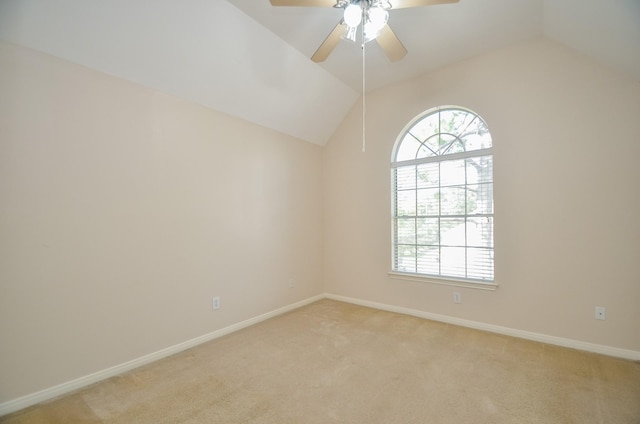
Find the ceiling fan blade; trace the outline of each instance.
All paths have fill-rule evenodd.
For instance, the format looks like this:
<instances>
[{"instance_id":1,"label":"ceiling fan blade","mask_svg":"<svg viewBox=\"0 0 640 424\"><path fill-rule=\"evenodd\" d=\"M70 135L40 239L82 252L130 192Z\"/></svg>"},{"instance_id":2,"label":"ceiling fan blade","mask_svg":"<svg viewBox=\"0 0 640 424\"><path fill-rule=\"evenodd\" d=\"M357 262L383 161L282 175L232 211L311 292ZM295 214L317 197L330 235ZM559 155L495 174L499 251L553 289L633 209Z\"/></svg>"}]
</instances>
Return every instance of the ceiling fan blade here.
<instances>
[{"instance_id":1,"label":"ceiling fan blade","mask_svg":"<svg viewBox=\"0 0 640 424\"><path fill-rule=\"evenodd\" d=\"M407 50L388 25L385 25L379 33L376 40L387 56L391 62L395 62L400 60L407 54Z\"/></svg>"},{"instance_id":2,"label":"ceiling fan blade","mask_svg":"<svg viewBox=\"0 0 640 424\"><path fill-rule=\"evenodd\" d=\"M426 6L452 3L456 3L460 0L388 0L393 9L398 9L405 8Z\"/></svg>"},{"instance_id":3,"label":"ceiling fan blade","mask_svg":"<svg viewBox=\"0 0 640 424\"><path fill-rule=\"evenodd\" d=\"M331 32L326 38L316 51L311 58L313 62L321 62L325 60L328 56L334 49L347 29L347 27L341 20L334 28Z\"/></svg>"},{"instance_id":4,"label":"ceiling fan blade","mask_svg":"<svg viewBox=\"0 0 640 424\"><path fill-rule=\"evenodd\" d=\"M332 7L336 4L336 0L270 0L271 6L285 6L308 7Z\"/></svg>"}]
</instances>

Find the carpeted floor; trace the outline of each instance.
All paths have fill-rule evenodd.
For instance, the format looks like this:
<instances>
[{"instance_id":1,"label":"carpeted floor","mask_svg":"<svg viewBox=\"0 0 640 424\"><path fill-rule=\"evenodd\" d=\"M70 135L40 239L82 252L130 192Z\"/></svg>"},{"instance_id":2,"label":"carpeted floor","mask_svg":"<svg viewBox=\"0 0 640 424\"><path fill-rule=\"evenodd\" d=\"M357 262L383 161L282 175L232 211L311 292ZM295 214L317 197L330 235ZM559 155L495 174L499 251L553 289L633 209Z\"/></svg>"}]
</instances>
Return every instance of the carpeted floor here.
<instances>
[{"instance_id":1,"label":"carpeted floor","mask_svg":"<svg viewBox=\"0 0 640 424\"><path fill-rule=\"evenodd\" d=\"M440 424L521 423L640 424L640 363L612 358L361 307L329 300L323 300L90 387L62 398L1 418L2 424L49 423L202 423L321 424L338 423L389 424L427 423Z\"/></svg>"}]
</instances>

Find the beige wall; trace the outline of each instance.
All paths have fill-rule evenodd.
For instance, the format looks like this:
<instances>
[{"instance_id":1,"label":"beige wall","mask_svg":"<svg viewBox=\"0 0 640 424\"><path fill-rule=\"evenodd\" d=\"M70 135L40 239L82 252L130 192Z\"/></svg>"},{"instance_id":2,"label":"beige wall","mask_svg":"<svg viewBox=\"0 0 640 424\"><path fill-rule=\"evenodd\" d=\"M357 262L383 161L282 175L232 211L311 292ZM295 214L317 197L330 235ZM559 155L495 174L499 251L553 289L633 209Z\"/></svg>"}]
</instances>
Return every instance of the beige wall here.
<instances>
[{"instance_id":1,"label":"beige wall","mask_svg":"<svg viewBox=\"0 0 640 424\"><path fill-rule=\"evenodd\" d=\"M190 103L22 48L0 43L0 403L117 365L324 292L581 341L640 351L640 283L634 268L640 256L640 166L640 84L543 39L479 57L376 92L367 97L367 152L361 153L361 110L356 106L324 149ZM390 279L390 160L393 143L406 123L424 110L445 103L471 108L486 119L495 138L496 278L501 287L495 293L461 288L463 304L452 304L452 287ZM595 305L607 307L607 321L593 320ZM211 311L211 297L221 295L222 309Z\"/></svg>"},{"instance_id":2,"label":"beige wall","mask_svg":"<svg viewBox=\"0 0 640 424\"><path fill-rule=\"evenodd\" d=\"M321 293L321 239L322 235L321 148L178 99L47 56L6 44L0 46L0 403L117 365ZM221 310L214 312L211 305L213 295L221 296ZM289 288L289 278L295 277L295 287Z\"/></svg>"},{"instance_id":3,"label":"beige wall","mask_svg":"<svg viewBox=\"0 0 640 424\"><path fill-rule=\"evenodd\" d=\"M578 341L640 351L640 278L638 272L640 249L640 84L551 42L539 40L469 60L367 95L367 153L361 153L361 107L354 108L324 150L325 181L324 284L328 293ZM478 112L487 122L494 139L496 279L501 288L493 292L390 279L390 158L397 135L414 116L438 105L460 105ZM607 321L594 320L594 306L607 307ZM462 304L452 304L452 291L462 292Z\"/></svg>"}]
</instances>

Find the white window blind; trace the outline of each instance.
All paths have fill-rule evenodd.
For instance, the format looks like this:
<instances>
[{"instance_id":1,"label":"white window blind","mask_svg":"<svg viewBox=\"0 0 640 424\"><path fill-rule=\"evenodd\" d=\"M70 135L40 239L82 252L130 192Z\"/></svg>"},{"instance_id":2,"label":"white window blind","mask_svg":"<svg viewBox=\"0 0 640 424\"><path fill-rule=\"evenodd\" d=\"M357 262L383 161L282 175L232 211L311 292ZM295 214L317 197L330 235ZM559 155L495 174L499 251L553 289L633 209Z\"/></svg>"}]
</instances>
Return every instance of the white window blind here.
<instances>
[{"instance_id":1,"label":"white window blind","mask_svg":"<svg viewBox=\"0 0 640 424\"><path fill-rule=\"evenodd\" d=\"M494 282L493 209L493 161L491 136L485 123L476 113L460 108L444 107L429 111L413 121L401 136L395 148L392 165L393 238L393 271L419 275L483 282Z\"/></svg>"}]
</instances>

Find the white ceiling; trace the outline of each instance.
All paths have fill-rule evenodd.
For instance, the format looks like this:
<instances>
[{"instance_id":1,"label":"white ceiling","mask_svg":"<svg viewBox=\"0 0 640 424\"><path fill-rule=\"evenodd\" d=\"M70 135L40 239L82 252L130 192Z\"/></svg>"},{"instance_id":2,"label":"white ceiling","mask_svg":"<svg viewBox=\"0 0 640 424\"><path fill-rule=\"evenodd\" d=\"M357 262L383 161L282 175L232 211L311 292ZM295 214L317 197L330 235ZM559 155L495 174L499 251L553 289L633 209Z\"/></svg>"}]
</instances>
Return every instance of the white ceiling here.
<instances>
[{"instance_id":1,"label":"white ceiling","mask_svg":"<svg viewBox=\"0 0 640 424\"><path fill-rule=\"evenodd\" d=\"M324 63L314 64L309 58L340 18L340 11L332 8L274 7L266 0L0 0L0 39L37 50L204 105L322 146L327 141L362 92L362 68L360 47L343 40ZM389 24L408 50L407 57L392 64L374 42L366 46L367 91L422 74L430 70L501 47L542 36L551 38L640 80L640 0L460 0L459 3L391 11Z\"/></svg>"}]
</instances>

